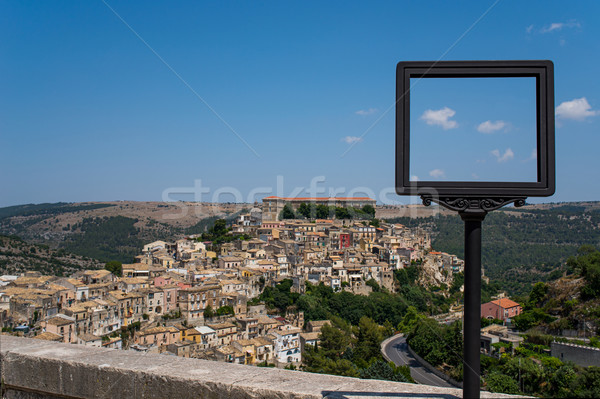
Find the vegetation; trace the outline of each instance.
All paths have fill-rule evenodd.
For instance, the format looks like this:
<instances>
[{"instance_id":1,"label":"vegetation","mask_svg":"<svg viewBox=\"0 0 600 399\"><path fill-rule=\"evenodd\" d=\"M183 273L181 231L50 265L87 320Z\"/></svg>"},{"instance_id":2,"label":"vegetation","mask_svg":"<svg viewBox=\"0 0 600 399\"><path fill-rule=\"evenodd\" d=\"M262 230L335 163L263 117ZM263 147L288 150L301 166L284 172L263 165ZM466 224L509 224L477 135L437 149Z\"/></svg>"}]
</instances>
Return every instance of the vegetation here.
<instances>
[{"instance_id":1,"label":"vegetation","mask_svg":"<svg viewBox=\"0 0 600 399\"><path fill-rule=\"evenodd\" d=\"M379 289L372 292L369 296L355 295L347 291L335 292L325 284L313 285L306 282L306 294L291 293L292 281L287 279L272 287L266 287L259 298L269 307L276 309L282 314L290 307L304 311L305 321L329 319L333 325L322 328L322 341L318 347L309 349L304 356L306 371L318 372L366 378L388 379L396 381L410 381L408 370L386 363L380 355L380 345L382 340L392 335L397 329L408 330L419 317L420 312L437 313L449 306L448 299L441 294L432 293L421 287L415 286L418 270L415 266L398 272L406 285L402 287L401 294L393 294ZM371 284L376 289L378 284L374 280Z\"/></svg>"},{"instance_id":2,"label":"vegetation","mask_svg":"<svg viewBox=\"0 0 600 399\"><path fill-rule=\"evenodd\" d=\"M206 320L215 316L215 313L211 305L207 305L207 306L204 310L203 315Z\"/></svg>"},{"instance_id":3,"label":"vegetation","mask_svg":"<svg viewBox=\"0 0 600 399\"><path fill-rule=\"evenodd\" d=\"M250 239L250 236L243 234L237 234L235 235L231 233L231 228L227 228L228 222L226 219L216 219L213 224L209 227L207 232L203 233L199 239L201 241L209 241L213 244L211 245L212 250L218 251L222 243L231 242L237 240L246 240Z\"/></svg>"},{"instance_id":4,"label":"vegetation","mask_svg":"<svg viewBox=\"0 0 600 399\"><path fill-rule=\"evenodd\" d=\"M224 220L226 225L230 225L234 221L235 221L239 214L243 213L243 209L242 211L229 215L224 218L217 216L213 216L205 218L200 221L194 225L188 228L184 229L184 233L189 235L194 234L199 234L208 233L209 236L214 234L214 230L217 221ZM216 228L218 229L221 227L219 226ZM220 224L223 222L218 222Z\"/></svg>"},{"instance_id":5,"label":"vegetation","mask_svg":"<svg viewBox=\"0 0 600 399\"><path fill-rule=\"evenodd\" d=\"M114 275L118 277L122 277L122 262L116 261L110 261L105 264L105 269L109 271Z\"/></svg>"},{"instance_id":6,"label":"vegetation","mask_svg":"<svg viewBox=\"0 0 600 399\"><path fill-rule=\"evenodd\" d=\"M583 318L596 326L600 325L600 309L598 305L600 294L597 277L600 267L600 253L594 247L587 245L579 249L576 256L569 258L567 262L566 276L556 281L536 283L522 302L524 309L522 314L512 319L515 326L524 333L525 341L514 349L511 344L501 343L492 345L499 351L493 357L481 355L483 386L490 391L546 397L600 397L600 367L581 367L550 356L550 346L553 341L558 341L600 347L600 339L593 337L589 341L569 340L546 333L559 333L562 328L581 328L579 324ZM420 315L416 309L409 307L399 327L408 334L408 341L412 348L426 360L458 379L461 374L460 358L462 341L459 322L449 326L440 325L433 320Z\"/></svg>"},{"instance_id":7,"label":"vegetation","mask_svg":"<svg viewBox=\"0 0 600 399\"><path fill-rule=\"evenodd\" d=\"M288 219L292 219L296 218L296 215L290 203L284 205L284 207L280 213L280 219L283 220Z\"/></svg>"},{"instance_id":8,"label":"vegetation","mask_svg":"<svg viewBox=\"0 0 600 399\"><path fill-rule=\"evenodd\" d=\"M582 288L580 293L582 301L583 300L595 299L600 297L600 252L590 245L585 245L579 248L577 257L570 257L567 262L570 272L578 274L585 279L586 283Z\"/></svg>"},{"instance_id":9,"label":"vegetation","mask_svg":"<svg viewBox=\"0 0 600 399\"><path fill-rule=\"evenodd\" d=\"M443 325L438 323L434 320L420 316L411 315L409 319L402 324L408 332L407 341L413 350L417 353L425 360L434 366L439 367L443 365L450 367L450 376L458 381L462 381L462 355L463 351L462 324L459 320L450 325Z\"/></svg>"},{"instance_id":10,"label":"vegetation","mask_svg":"<svg viewBox=\"0 0 600 399\"><path fill-rule=\"evenodd\" d=\"M101 268L101 263L91 259L84 258L61 249L57 250L52 249L45 245L27 243L18 237L0 235L0 274L18 274L27 271L37 271L46 275L66 276L80 270Z\"/></svg>"},{"instance_id":11,"label":"vegetation","mask_svg":"<svg viewBox=\"0 0 600 399\"><path fill-rule=\"evenodd\" d=\"M216 312L217 317L218 316L229 315L234 316L235 314L233 307L231 306L226 305L226 306L219 307Z\"/></svg>"},{"instance_id":12,"label":"vegetation","mask_svg":"<svg viewBox=\"0 0 600 399\"><path fill-rule=\"evenodd\" d=\"M513 318L513 322L520 331L527 331L533 328L550 333L559 334L566 329L586 331L587 327L584 321L600 327L600 307L598 303L600 296L600 252L593 247L585 244L577 252L577 256L570 257L566 263L565 277L548 283L538 282L532 287L528 296L522 301L524 310L519 316Z\"/></svg>"},{"instance_id":13,"label":"vegetation","mask_svg":"<svg viewBox=\"0 0 600 399\"><path fill-rule=\"evenodd\" d=\"M135 208L132 204L80 204L56 203L54 204L34 204L0 208L0 233L18 236L31 241L42 241L52 247L59 247L67 251L104 262L116 260L129 264L139 252L140 243L158 240L170 240L185 234L202 234L220 217L206 217L188 229L155 220L144 215L142 206L140 218L120 216L102 217L86 216L95 213L95 210L116 206L120 209ZM240 212L227 215L224 219L230 224ZM157 207L167 207L171 205L158 204ZM69 223L65 223L65 215L69 219Z\"/></svg>"},{"instance_id":14,"label":"vegetation","mask_svg":"<svg viewBox=\"0 0 600 399\"><path fill-rule=\"evenodd\" d=\"M85 204L79 205L68 203L58 202L60 203L53 203L31 204L12 206L0 208L0 220L16 216L51 216L66 213L98 209L116 206L113 204Z\"/></svg>"},{"instance_id":15,"label":"vegetation","mask_svg":"<svg viewBox=\"0 0 600 399\"><path fill-rule=\"evenodd\" d=\"M596 246L600 244L600 210L577 206L565 205L546 210L536 210L512 208L513 213L501 212L493 212L487 216L484 225L482 241L482 263L485 269L485 273L493 283L497 283L511 295L527 293L535 282L553 280L561 276L565 269L564 263L569 256L576 255L578 248L584 244ZM438 217L416 218L403 217L387 220L396 223L401 223L409 227L420 226L429 230L432 235L432 246L437 249L463 257L463 223L458 216L440 216Z\"/></svg>"},{"instance_id":16,"label":"vegetation","mask_svg":"<svg viewBox=\"0 0 600 399\"><path fill-rule=\"evenodd\" d=\"M321 330L320 337L320 344L316 347L309 346L303 355L304 361L303 367L305 371L363 378L368 379L380 379L404 382L413 382L407 367L398 367L391 363L384 362L380 352L380 344L387 336L390 330L380 326L368 317L362 317L357 325L353 326L335 315L332 319L332 326L324 325Z\"/></svg>"},{"instance_id":17,"label":"vegetation","mask_svg":"<svg viewBox=\"0 0 600 399\"><path fill-rule=\"evenodd\" d=\"M279 216L280 220L291 219L326 219L334 217L338 219L374 219L375 215L375 208L370 205L366 205L361 208L349 207L343 207L327 206L323 204L317 205L313 203L301 203L296 211L295 211L290 203L286 203Z\"/></svg>"},{"instance_id":18,"label":"vegetation","mask_svg":"<svg viewBox=\"0 0 600 399\"><path fill-rule=\"evenodd\" d=\"M113 217L104 217L86 218L77 226L84 234L71 235L63 245L66 250L106 262L113 260L117 260L126 263L130 263L139 252L142 242L139 236L140 230L133 225L139 220L121 216L115 216Z\"/></svg>"},{"instance_id":19,"label":"vegetation","mask_svg":"<svg viewBox=\"0 0 600 399\"><path fill-rule=\"evenodd\" d=\"M549 355L549 346L554 337L532 334L526 336L526 340L518 347L514 349L514 356L507 350L498 357L481 356L483 386L492 392L531 395L546 397L600 397L600 367L579 367L569 362L565 363ZM432 319L413 315L411 321L406 323L409 330L408 341L412 349L433 365L442 368L454 378L458 380L462 379L462 338L460 321L449 326L441 325ZM509 344L503 344L506 350L511 349Z\"/></svg>"}]
</instances>

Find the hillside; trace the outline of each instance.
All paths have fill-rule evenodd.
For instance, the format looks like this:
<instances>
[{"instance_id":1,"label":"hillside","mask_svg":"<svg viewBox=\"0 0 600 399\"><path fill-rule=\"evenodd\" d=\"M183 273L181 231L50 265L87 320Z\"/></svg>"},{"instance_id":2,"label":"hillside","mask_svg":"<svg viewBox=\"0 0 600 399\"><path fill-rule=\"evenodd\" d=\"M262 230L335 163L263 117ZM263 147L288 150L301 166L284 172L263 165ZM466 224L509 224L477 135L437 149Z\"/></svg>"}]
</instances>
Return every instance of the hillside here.
<instances>
[{"instance_id":1,"label":"hillside","mask_svg":"<svg viewBox=\"0 0 600 399\"><path fill-rule=\"evenodd\" d=\"M536 326L545 333L558 334L565 330L576 330L580 332L596 333L600 327L600 253L593 246L585 245L578 250L577 256L570 257L566 263L566 268L564 276L546 283L540 282L534 285L524 303L524 313L514 319L515 323L520 330L524 331Z\"/></svg>"},{"instance_id":2,"label":"hillside","mask_svg":"<svg viewBox=\"0 0 600 399\"><path fill-rule=\"evenodd\" d=\"M45 275L67 276L79 270L100 268L104 265L96 260L87 258L69 253L61 249L57 250L52 249L45 245L31 244L25 242L17 237L0 235L0 275L7 274L17 274L29 271L38 271Z\"/></svg>"},{"instance_id":3,"label":"hillside","mask_svg":"<svg viewBox=\"0 0 600 399\"><path fill-rule=\"evenodd\" d=\"M561 276L565 268L564 263L568 257L576 254L579 247L585 244L600 246L600 203L588 203L551 204L531 205L520 208L510 208L490 213L483 222L482 243L482 263L487 276L511 294L524 294L530 291L532 283L555 279ZM463 257L464 224L458 215L441 215L437 217L413 218L395 218L387 220L414 227L420 226L431 231L433 248Z\"/></svg>"},{"instance_id":4,"label":"hillside","mask_svg":"<svg viewBox=\"0 0 600 399\"><path fill-rule=\"evenodd\" d=\"M92 203L76 203L32 204L0 208L0 234L17 236L29 242L47 245L56 249L61 248L83 256L96 258L102 261L117 260L129 263L138 252L142 243L160 239L169 240L177 238L185 234L200 233L213 221L219 217L232 217L249 205L236 204L140 202L96 202Z\"/></svg>"}]
</instances>

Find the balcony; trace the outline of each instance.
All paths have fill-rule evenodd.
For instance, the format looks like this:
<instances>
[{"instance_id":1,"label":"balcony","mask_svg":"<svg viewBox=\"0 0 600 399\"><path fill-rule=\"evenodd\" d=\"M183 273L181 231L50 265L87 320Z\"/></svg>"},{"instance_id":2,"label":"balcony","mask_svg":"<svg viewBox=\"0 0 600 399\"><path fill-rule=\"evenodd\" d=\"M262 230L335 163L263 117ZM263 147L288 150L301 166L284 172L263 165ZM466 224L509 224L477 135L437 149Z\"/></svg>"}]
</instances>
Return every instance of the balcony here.
<instances>
[{"instance_id":1,"label":"balcony","mask_svg":"<svg viewBox=\"0 0 600 399\"><path fill-rule=\"evenodd\" d=\"M333 376L278 369L264 368L178 357L66 344L2 335L0 339L0 360L3 398L103 398L118 397L151 399L168 397L185 398L234 398L297 399L346 398L350 399L405 398L428 398L447 399L460 398L463 392L457 389ZM508 398L513 396L482 392L482 398Z\"/></svg>"}]
</instances>

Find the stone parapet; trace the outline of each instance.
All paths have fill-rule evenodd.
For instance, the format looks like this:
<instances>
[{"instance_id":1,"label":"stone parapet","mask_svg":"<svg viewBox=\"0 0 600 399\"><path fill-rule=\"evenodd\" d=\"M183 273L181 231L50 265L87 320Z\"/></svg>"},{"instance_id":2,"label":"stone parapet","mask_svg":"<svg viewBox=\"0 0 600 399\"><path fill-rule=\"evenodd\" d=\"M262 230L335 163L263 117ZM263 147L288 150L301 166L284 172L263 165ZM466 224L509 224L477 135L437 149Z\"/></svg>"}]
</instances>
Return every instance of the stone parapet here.
<instances>
[{"instance_id":1,"label":"stone parapet","mask_svg":"<svg viewBox=\"0 0 600 399\"><path fill-rule=\"evenodd\" d=\"M369 399L382 398L460 398L463 392L457 389L344 377L268 368L263 368L162 355L150 354L69 344L58 344L53 342L2 335L0 339L0 358L3 398L179 398L262 398L266 399L327 398ZM509 397L511 396L482 392L482 397Z\"/></svg>"}]
</instances>

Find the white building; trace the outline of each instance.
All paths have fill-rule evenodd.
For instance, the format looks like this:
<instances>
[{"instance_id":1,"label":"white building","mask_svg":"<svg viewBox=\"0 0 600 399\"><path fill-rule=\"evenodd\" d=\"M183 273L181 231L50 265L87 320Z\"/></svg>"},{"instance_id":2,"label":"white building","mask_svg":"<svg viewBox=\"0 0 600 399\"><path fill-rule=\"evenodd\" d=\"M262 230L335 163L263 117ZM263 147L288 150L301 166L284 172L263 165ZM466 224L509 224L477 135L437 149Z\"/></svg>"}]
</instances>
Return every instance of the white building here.
<instances>
[{"instance_id":1,"label":"white building","mask_svg":"<svg viewBox=\"0 0 600 399\"><path fill-rule=\"evenodd\" d=\"M273 336L275 361L276 360L281 363L297 363L301 362L300 336L301 330L290 325L285 325L275 329L270 330L269 334Z\"/></svg>"}]
</instances>

